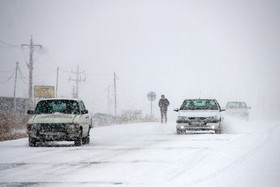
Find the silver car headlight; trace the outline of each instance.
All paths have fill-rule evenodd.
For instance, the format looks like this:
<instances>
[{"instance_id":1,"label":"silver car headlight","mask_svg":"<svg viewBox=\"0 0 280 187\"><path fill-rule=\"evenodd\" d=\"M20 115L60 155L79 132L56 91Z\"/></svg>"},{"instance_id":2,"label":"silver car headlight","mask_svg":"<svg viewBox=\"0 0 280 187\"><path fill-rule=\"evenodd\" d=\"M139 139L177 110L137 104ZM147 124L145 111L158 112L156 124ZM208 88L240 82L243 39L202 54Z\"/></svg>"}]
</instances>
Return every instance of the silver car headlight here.
<instances>
[{"instance_id":1,"label":"silver car headlight","mask_svg":"<svg viewBox=\"0 0 280 187\"><path fill-rule=\"evenodd\" d=\"M178 123L188 123L189 122L189 118L185 116L178 116L177 120L175 121Z\"/></svg>"},{"instance_id":2,"label":"silver car headlight","mask_svg":"<svg viewBox=\"0 0 280 187\"><path fill-rule=\"evenodd\" d=\"M212 130L215 130L216 128L215 124L214 126L213 124L211 127Z\"/></svg>"},{"instance_id":3,"label":"silver car headlight","mask_svg":"<svg viewBox=\"0 0 280 187\"><path fill-rule=\"evenodd\" d=\"M184 125L180 125L179 127L182 131L183 129L184 131L185 127Z\"/></svg>"},{"instance_id":4,"label":"silver car headlight","mask_svg":"<svg viewBox=\"0 0 280 187\"><path fill-rule=\"evenodd\" d=\"M211 122L216 123L221 121L221 118L218 116L212 116L207 118L207 122Z\"/></svg>"}]
</instances>

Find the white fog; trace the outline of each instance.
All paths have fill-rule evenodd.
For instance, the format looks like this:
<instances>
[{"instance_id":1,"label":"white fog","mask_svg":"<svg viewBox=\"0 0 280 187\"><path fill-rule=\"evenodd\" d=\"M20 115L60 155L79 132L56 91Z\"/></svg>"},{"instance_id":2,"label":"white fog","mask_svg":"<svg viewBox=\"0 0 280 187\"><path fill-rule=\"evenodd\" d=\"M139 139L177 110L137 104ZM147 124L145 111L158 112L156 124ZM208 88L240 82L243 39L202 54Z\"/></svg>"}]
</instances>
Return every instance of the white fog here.
<instances>
[{"instance_id":1,"label":"white fog","mask_svg":"<svg viewBox=\"0 0 280 187\"><path fill-rule=\"evenodd\" d=\"M71 97L74 83L68 79L75 76L71 71L76 71L78 64L81 71L85 71L81 78L86 77L86 82L79 82L79 97L85 100L92 112L108 112L108 93L106 89L110 88L110 99L113 100L113 72L117 74L117 102L119 111L131 109L143 111L149 113L150 104L146 97L148 91L154 91L157 95L157 101L162 93L171 101L171 108L179 106L184 98L210 97L218 99L222 106L229 100L243 100L260 112L264 112L261 108L274 112L279 109L280 92L279 83L279 28L279 1L215 1L211 2L205 1L87 1L80 2L76 1L4 1L0 2L1 16L0 20L1 26L0 32L1 40L1 71L15 70L17 60L23 74L24 83L20 78L17 85L17 97L28 97L28 69L26 64L29 60L29 48L21 48L21 44L29 44L32 34L34 44L41 44L43 48L35 48L34 57L34 85L47 85L56 86L57 67L60 67L58 86L58 97ZM9 77L11 73L1 73L0 95L5 96L12 96L14 85L12 80L5 82ZM155 102L154 107L158 109Z\"/></svg>"},{"instance_id":2,"label":"white fog","mask_svg":"<svg viewBox=\"0 0 280 187\"><path fill-rule=\"evenodd\" d=\"M76 0L47 0L43 1L29 0L0 0L0 97L10 97L29 98L29 47L31 36L35 46L33 56L34 63L33 76L33 86L54 86L58 98L72 98L75 85L77 66L80 72L78 98L84 101L91 116L98 113L121 115L123 111L140 111L143 116L150 115L151 104L146 95L152 91L158 96L153 103L153 115L160 122L159 99L163 93L169 101L167 126L161 127L157 122L141 127L133 121L130 125L93 128L91 133L92 137L90 145L79 147L78 151L87 152L98 148L101 154L106 154L106 147L103 143L108 144L108 154L115 154L116 149L121 150L121 155L126 155L116 162L130 162L135 155L127 155L123 149L133 149L138 143L143 154L153 148L158 149L168 146L164 144L146 147L149 142L166 141L180 142L181 137L184 141L203 141L207 138L211 141L224 140L221 144L212 147L208 141L204 148L202 144L196 150L201 150L204 154L194 153L199 157L207 153L204 149L217 149L224 155L224 144L234 149L246 142L243 138L250 134L248 147L257 147L261 145L250 142L263 137L254 135L259 133L262 123L267 123L266 132L274 136L272 147L279 145L279 139L270 131L279 124L280 98L280 0L215 0L211 1L201 0ZM210 135L184 136L177 136L175 130L177 113L172 110L178 108L186 98L212 98L217 100L223 109L228 101L244 101L250 108L250 121L246 122L229 118L227 122L231 127L233 123L243 124L244 131L228 131L219 138ZM0 181L0 185L30 184L48 185L48 182L58 182L59 179L45 180L43 176L33 177L29 181L20 177L14 181L11 172L5 170L6 165L25 162L17 157L17 146L23 148L23 157L35 151L28 147L27 138L0 143ZM159 184L168 186L168 184L182 186L184 174L178 178L178 183L148 179L147 183L141 183L142 178L130 175L123 179L119 176L113 177L110 173L109 167L99 172L108 172L110 181L117 184L122 179L127 186ZM179 163L172 159L157 160L162 168L164 162L176 164L167 167L168 171L155 177L165 177L171 173ZM103 178L95 178L91 180L86 177L78 177L79 184L102 184ZM89 162L115 162L109 158L104 159L98 157ZM73 151L73 147L58 147L52 154L59 155L59 149ZM63 175L62 185L75 185L76 183L66 183L72 179ZM187 184L196 185L194 181L201 179L193 174L193 178L187 180ZM114 72L116 76L116 85L117 111L115 111ZM134 129L140 133L129 135L124 141L120 133L135 133ZM19 65L15 94L15 70L17 61ZM10 160L8 155L1 156L1 151L6 150L13 155ZM242 158L242 154L226 155L237 160ZM222 172L227 166L221 164L214 172ZM145 138L137 136L147 133L147 143L140 143ZM49 147L38 148L42 156ZM122 166L132 172L135 168L126 165ZM255 185L241 181L240 186ZM51 163L60 163L59 159L51 159ZM103 140L111 136L118 140ZM157 164L149 169L153 171L157 170ZM49 167L45 175L51 178ZM267 182L265 179L259 186L266 186ZM277 177L273 176L273 182L269 183L272 187ZM65 162L73 162L73 158L67 158ZM178 150L171 151L172 156L176 155ZM176 148L185 146L181 141ZM280 172L279 168L273 168L273 172ZM195 172L199 172L200 167L196 166ZM34 98L34 105L40 99ZM136 173L145 172L148 167ZM55 173L59 175L63 172L59 170ZM207 172L210 166L205 163ZM113 169L111 174L120 171ZM24 170L15 173L22 175ZM224 182L211 184L224 185ZM135 136L140 139L129 140ZM251 159L250 167L255 165ZM250 176L257 179L258 174ZM206 182L197 186L206 186ZM167 153L163 151L156 156ZM152 134L159 128L154 137ZM189 146L197 147L196 143ZM93 157L99 153L92 153ZM180 166L179 171L185 168ZM125 145L119 147L118 143ZM259 159L264 157L253 157ZM257 129L252 128L256 125Z\"/></svg>"}]
</instances>

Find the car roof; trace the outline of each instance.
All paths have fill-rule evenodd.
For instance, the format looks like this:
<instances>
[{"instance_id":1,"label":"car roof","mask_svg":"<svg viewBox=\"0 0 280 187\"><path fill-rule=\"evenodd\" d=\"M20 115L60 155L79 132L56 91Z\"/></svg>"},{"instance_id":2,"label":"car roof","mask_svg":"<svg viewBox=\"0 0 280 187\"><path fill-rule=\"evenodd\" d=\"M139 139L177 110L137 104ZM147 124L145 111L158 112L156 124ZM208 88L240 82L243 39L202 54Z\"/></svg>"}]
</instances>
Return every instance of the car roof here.
<instances>
[{"instance_id":1,"label":"car roof","mask_svg":"<svg viewBox=\"0 0 280 187\"><path fill-rule=\"evenodd\" d=\"M183 100L215 100L217 99L207 98L188 98L186 99Z\"/></svg>"},{"instance_id":2,"label":"car roof","mask_svg":"<svg viewBox=\"0 0 280 187\"><path fill-rule=\"evenodd\" d=\"M46 98L44 99L40 99L40 101L44 101L55 100L64 100L77 101L77 102L82 101L80 99L72 98ZM39 102L39 101L38 100L38 102Z\"/></svg>"},{"instance_id":3,"label":"car roof","mask_svg":"<svg viewBox=\"0 0 280 187\"><path fill-rule=\"evenodd\" d=\"M226 102L229 103L246 103L242 101L228 101L230 102Z\"/></svg>"}]
</instances>

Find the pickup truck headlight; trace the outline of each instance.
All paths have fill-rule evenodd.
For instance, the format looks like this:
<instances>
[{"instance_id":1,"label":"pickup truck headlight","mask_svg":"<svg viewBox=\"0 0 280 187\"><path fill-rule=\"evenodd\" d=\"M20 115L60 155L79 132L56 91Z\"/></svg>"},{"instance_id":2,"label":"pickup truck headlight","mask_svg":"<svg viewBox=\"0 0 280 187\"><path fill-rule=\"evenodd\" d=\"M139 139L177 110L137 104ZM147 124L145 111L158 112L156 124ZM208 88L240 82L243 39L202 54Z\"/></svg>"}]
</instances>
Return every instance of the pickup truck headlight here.
<instances>
[{"instance_id":1,"label":"pickup truck headlight","mask_svg":"<svg viewBox=\"0 0 280 187\"><path fill-rule=\"evenodd\" d=\"M77 124L66 124L69 129L75 129L73 130L78 129L79 125Z\"/></svg>"},{"instance_id":2,"label":"pickup truck headlight","mask_svg":"<svg viewBox=\"0 0 280 187\"><path fill-rule=\"evenodd\" d=\"M30 131L34 130L32 131L40 129L39 126L40 128L39 124L34 123L33 125L33 123L29 123L28 125L27 123L27 130Z\"/></svg>"},{"instance_id":3,"label":"pickup truck headlight","mask_svg":"<svg viewBox=\"0 0 280 187\"><path fill-rule=\"evenodd\" d=\"M32 124L27 124L27 129L29 132L32 128Z\"/></svg>"}]
</instances>

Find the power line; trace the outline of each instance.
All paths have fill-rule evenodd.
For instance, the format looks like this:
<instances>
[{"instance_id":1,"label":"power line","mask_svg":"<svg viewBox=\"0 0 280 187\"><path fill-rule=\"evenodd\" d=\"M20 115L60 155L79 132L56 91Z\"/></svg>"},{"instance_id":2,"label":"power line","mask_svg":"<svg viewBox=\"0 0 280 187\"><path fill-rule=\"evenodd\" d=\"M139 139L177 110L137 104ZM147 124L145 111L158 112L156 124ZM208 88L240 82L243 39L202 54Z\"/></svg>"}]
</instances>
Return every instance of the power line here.
<instances>
[{"instance_id":1,"label":"power line","mask_svg":"<svg viewBox=\"0 0 280 187\"><path fill-rule=\"evenodd\" d=\"M53 72L57 69L55 67L51 66L47 66L46 64L40 63L40 65L44 67L44 69L50 71L48 72Z\"/></svg>"},{"instance_id":2,"label":"power line","mask_svg":"<svg viewBox=\"0 0 280 187\"><path fill-rule=\"evenodd\" d=\"M22 71L21 71L20 67L18 68L19 70L20 77L23 82L23 83L27 85L27 81L26 83L22 75Z\"/></svg>"},{"instance_id":3,"label":"power line","mask_svg":"<svg viewBox=\"0 0 280 187\"><path fill-rule=\"evenodd\" d=\"M71 73L71 71L61 69L62 68L64 67L60 67L60 70L62 72L67 73Z\"/></svg>"},{"instance_id":4,"label":"power line","mask_svg":"<svg viewBox=\"0 0 280 187\"><path fill-rule=\"evenodd\" d=\"M46 58L48 62L54 65L53 67L58 67L58 66L55 62L56 60L52 57L50 55L46 54L46 57L48 58ZM71 71L70 70L66 70L64 69L68 69L67 68L60 66L59 67L59 71L62 72L67 73L71 73ZM52 71L54 71L53 69Z\"/></svg>"},{"instance_id":5,"label":"power line","mask_svg":"<svg viewBox=\"0 0 280 187\"><path fill-rule=\"evenodd\" d=\"M26 56L24 52L23 48L21 48L22 54L23 52L24 60L24 61L28 67L28 64Z\"/></svg>"},{"instance_id":6,"label":"power line","mask_svg":"<svg viewBox=\"0 0 280 187\"><path fill-rule=\"evenodd\" d=\"M0 80L0 82L10 82L14 80L10 79L14 76L14 72L11 77L7 80Z\"/></svg>"},{"instance_id":7,"label":"power line","mask_svg":"<svg viewBox=\"0 0 280 187\"><path fill-rule=\"evenodd\" d=\"M46 54L46 55L48 62L52 63L53 65L57 66L57 64L53 61L57 61L53 59L50 55Z\"/></svg>"},{"instance_id":8,"label":"power line","mask_svg":"<svg viewBox=\"0 0 280 187\"><path fill-rule=\"evenodd\" d=\"M9 77L7 80L0 80L0 82L11 82L15 80L13 78L16 73L16 71L14 71ZM27 84L27 82L23 79L25 79L19 65L17 66L19 73L20 77L22 81L26 86Z\"/></svg>"},{"instance_id":9,"label":"power line","mask_svg":"<svg viewBox=\"0 0 280 187\"><path fill-rule=\"evenodd\" d=\"M10 70L6 70L0 71L0 73L9 73L15 70L12 70L14 69Z\"/></svg>"},{"instance_id":10,"label":"power line","mask_svg":"<svg viewBox=\"0 0 280 187\"><path fill-rule=\"evenodd\" d=\"M14 71L13 74L6 80L0 80L0 82L6 82L10 81L13 77L15 73Z\"/></svg>"},{"instance_id":11,"label":"power line","mask_svg":"<svg viewBox=\"0 0 280 187\"><path fill-rule=\"evenodd\" d=\"M54 67L52 70L50 68L49 70L51 71L55 71L55 68L56 67L58 67L57 63L54 62L58 60L55 60L54 58L47 54L44 55L48 58L45 58L48 62L52 64L53 66L50 67ZM71 71L69 70L64 70L67 68L60 66L59 65L59 71L62 72L67 73L71 73ZM44 66L47 68L49 68L49 66L46 66L42 64Z\"/></svg>"},{"instance_id":12,"label":"power line","mask_svg":"<svg viewBox=\"0 0 280 187\"><path fill-rule=\"evenodd\" d=\"M79 90L79 82L84 81L85 83L86 79L84 77L83 81L80 75L81 73L85 73L84 71L82 72L79 71L79 66L77 66L77 70L76 72L72 71L71 72L71 73L75 73L76 74L76 78L74 79L73 80L70 76L69 81L69 82L72 81L76 82L76 91L74 87L73 88L73 96L74 98L78 98Z\"/></svg>"},{"instance_id":13,"label":"power line","mask_svg":"<svg viewBox=\"0 0 280 187\"><path fill-rule=\"evenodd\" d=\"M7 47L18 48L21 46L19 45L13 45L6 42L2 40L0 40L0 43L4 44L6 46L0 46L1 47Z\"/></svg>"},{"instance_id":14,"label":"power line","mask_svg":"<svg viewBox=\"0 0 280 187\"><path fill-rule=\"evenodd\" d=\"M58 67L57 63L54 61L58 61L56 60L51 56L48 54L44 54L45 57L46 57L48 58L44 58L51 64L54 65L50 67L57 67ZM59 65L59 70L60 72L71 73L71 71L69 70L65 70L69 68L67 68L60 66ZM42 65L50 70L50 71L55 71L55 68L54 68L51 70L49 67L49 66L47 66L43 64L40 65ZM41 57L41 54L40 55Z\"/></svg>"}]
</instances>

